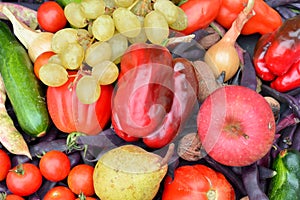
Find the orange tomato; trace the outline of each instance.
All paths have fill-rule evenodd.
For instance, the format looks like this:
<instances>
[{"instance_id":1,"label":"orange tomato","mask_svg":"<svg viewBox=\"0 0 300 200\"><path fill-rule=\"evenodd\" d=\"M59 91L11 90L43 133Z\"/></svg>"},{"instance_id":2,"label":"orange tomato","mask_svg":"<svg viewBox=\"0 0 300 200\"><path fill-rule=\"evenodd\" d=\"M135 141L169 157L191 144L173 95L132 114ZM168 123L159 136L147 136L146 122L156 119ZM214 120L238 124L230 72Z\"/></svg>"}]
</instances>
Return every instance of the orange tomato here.
<instances>
[{"instance_id":1,"label":"orange tomato","mask_svg":"<svg viewBox=\"0 0 300 200\"><path fill-rule=\"evenodd\" d=\"M39 55L36 59L34 63L34 74L35 74L38 79L39 77L39 71L42 66L47 63L50 57L54 55L55 55L55 53L51 51L46 51L48 52L45 52Z\"/></svg>"}]
</instances>

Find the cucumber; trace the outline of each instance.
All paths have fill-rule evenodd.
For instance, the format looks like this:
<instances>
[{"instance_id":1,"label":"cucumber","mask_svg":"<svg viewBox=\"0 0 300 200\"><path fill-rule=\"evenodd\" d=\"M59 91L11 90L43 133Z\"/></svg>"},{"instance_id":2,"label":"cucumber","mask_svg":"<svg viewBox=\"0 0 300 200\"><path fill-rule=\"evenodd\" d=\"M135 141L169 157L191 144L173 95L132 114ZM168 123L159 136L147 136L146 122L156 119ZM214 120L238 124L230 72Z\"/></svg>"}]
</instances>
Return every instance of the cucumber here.
<instances>
[{"instance_id":1,"label":"cucumber","mask_svg":"<svg viewBox=\"0 0 300 200\"><path fill-rule=\"evenodd\" d=\"M33 69L33 65L28 55L26 50L16 38L5 22L0 21L0 73L1 73L8 97L11 103L17 118L20 127L24 132L33 137L40 137L45 134L50 122L43 90L39 81L34 74Z\"/></svg>"},{"instance_id":2,"label":"cucumber","mask_svg":"<svg viewBox=\"0 0 300 200\"><path fill-rule=\"evenodd\" d=\"M286 149L281 151L275 159L273 163L273 168L277 173L271 180L269 188L269 193L268 195L270 200L300 200L300 154L298 151L290 149Z\"/></svg>"}]
</instances>

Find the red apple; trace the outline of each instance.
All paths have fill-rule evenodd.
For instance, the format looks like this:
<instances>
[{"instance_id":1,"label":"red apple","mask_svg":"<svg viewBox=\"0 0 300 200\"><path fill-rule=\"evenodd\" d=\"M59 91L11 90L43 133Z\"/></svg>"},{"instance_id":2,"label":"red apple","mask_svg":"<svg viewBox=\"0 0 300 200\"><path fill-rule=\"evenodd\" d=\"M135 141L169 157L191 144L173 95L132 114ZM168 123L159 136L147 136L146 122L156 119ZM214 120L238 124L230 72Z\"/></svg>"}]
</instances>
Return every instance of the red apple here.
<instances>
[{"instance_id":1,"label":"red apple","mask_svg":"<svg viewBox=\"0 0 300 200\"><path fill-rule=\"evenodd\" d=\"M199 110L197 118L198 133L203 146L208 154L219 163L230 166L246 166L258 160L268 153L271 147L272 146L275 134L275 121L273 113L269 105L262 95L246 87L234 85L228 85L217 89L205 99Z\"/></svg>"}]
</instances>

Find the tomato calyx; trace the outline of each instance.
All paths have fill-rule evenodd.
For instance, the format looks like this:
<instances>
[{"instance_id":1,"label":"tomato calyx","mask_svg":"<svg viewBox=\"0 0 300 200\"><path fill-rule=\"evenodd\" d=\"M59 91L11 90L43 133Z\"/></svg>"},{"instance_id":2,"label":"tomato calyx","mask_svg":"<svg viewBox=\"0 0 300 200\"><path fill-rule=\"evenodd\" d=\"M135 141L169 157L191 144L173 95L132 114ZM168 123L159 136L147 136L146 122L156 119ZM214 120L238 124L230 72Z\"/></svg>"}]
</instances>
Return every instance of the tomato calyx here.
<instances>
[{"instance_id":1,"label":"tomato calyx","mask_svg":"<svg viewBox=\"0 0 300 200\"><path fill-rule=\"evenodd\" d=\"M216 190L212 189L210 189L206 194L208 200L216 200L217 198L217 194Z\"/></svg>"},{"instance_id":2,"label":"tomato calyx","mask_svg":"<svg viewBox=\"0 0 300 200\"><path fill-rule=\"evenodd\" d=\"M85 195L81 192L78 196L79 200L86 200L87 199Z\"/></svg>"},{"instance_id":3,"label":"tomato calyx","mask_svg":"<svg viewBox=\"0 0 300 200\"><path fill-rule=\"evenodd\" d=\"M19 175L24 175L25 171L22 164L18 164L20 165L17 165L15 170L10 170L18 174Z\"/></svg>"}]
</instances>

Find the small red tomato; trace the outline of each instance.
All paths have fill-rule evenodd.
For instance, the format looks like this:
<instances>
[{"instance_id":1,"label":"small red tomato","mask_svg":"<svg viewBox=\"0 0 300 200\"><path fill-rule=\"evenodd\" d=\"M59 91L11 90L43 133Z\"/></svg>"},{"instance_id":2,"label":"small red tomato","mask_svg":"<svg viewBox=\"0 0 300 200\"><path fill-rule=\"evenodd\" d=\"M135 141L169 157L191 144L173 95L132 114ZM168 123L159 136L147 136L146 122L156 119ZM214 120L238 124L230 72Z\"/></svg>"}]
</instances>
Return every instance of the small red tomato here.
<instances>
[{"instance_id":1,"label":"small red tomato","mask_svg":"<svg viewBox=\"0 0 300 200\"><path fill-rule=\"evenodd\" d=\"M38 167L33 164L29 163L25 163L18 165L8 172L6 179L6 183L9 190L14 194L21 196L27 196L32 194L37 191L40 187L42 183L42 176L40 171Z\"/></svg>"},{"instance_id":2,"label":"small red tomato","mask_svg":"<svg viewBox=\"0 0 300 200\"><path fill-rule=\"evenodd\" d=\"M4 150L0 149L0 181L3 181L6 177L8 173L10 168L11 168L11 161L8 155Z\"/></svg>"},{"instance_id":3,"label":"small red tomato","mask_svg":"<svg viewBox=\"0 0 300 200\"><path fill-rule=\"evenodd\" d=\"M182 166L176 169L174 175L174 180L169 176L166 177L164 185L164 189L163 193L162 200L175 200L191 199L206 200L208 195L212 196L216 200L235 200L235 195L234 190L230 183L226 179L224 175L204 165L200 164L192 165Z\"/></svg>"},{"instance_id":4,"label":"small red tomato","mask_svg":"<svg viewBox=\"0 0 300 200\"><path fill-rule=\"evenodd\" d=\"M80 164L72 168L68 176L67 182L69 187L72 191L73 192L78 195L81 193L82 193L86 196L91 196L95 194L93 182L93 177L94 167L91 166L87 164Z\"/></svg>"},{"instance_id":5,"label":"small red tomato","mask_svg":"<svg viewBox=\"0 0 300 200\"><path fill-rule=\"evenodd\" d=\"M67 20L64 14L64 10L62 8L57 2L53 1L46 1L40 5L37 11L37 20L40 27L45 31L54 33L61 29L65 27L67 23Z\"/></svg>"},{"instance_id":6,"label":"small red tomato","mask_svg":"<svg viewBox=\"0 0 300 200\"><path fill-rule=\"evenodd\" d=\"M38 56L34 62L34 72L37 78L39 78L39 71L41 67L42 66L47 63L50 57L54 55L55 55L55 53L51 51L48 51L44 52Z\"/></svg>"},{"instance_id":7,"label":"small red tomato","mask_svg":"<svg viewBox=\"0 0 300 200\"><path fill-rule=\"evenodd\" d=\"M63 186L56 186L49 190L44 197L43 200L75 200L76 198L75 194L68 188Z\"/></svg>"},{"instance_id":8,"label":"small red tomato","mask_svg":"<svg viewBox=\"0 0 300 200\"><path fill-rule=\"evenodd\" d=\"M66 154L60 151L55 150L51 150L43 155L41 159L40 158L39 166L41 173L47 180L55 182L61 181L67 177L69 172L70 172L71 164L69 159Z\"/></svg>"},{"instance_id":9,"label":"small red tomato","mask_svg":"<svg viewBox=\"0 0 300 200\"><path fill-rule=\"evenodd\" d=\"M18 195L13 194L10 194L6 195L6 196L5 200L26 200L24 198Z\"/></svg>"}]
</instances>

